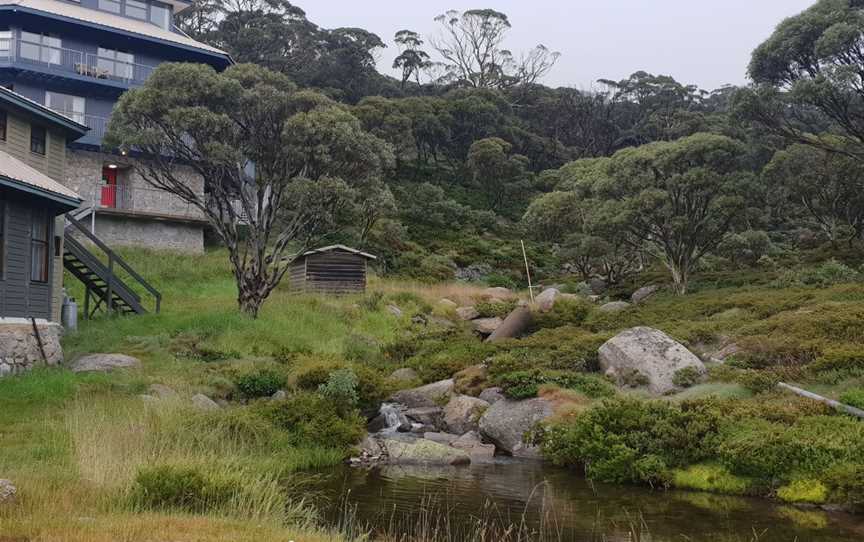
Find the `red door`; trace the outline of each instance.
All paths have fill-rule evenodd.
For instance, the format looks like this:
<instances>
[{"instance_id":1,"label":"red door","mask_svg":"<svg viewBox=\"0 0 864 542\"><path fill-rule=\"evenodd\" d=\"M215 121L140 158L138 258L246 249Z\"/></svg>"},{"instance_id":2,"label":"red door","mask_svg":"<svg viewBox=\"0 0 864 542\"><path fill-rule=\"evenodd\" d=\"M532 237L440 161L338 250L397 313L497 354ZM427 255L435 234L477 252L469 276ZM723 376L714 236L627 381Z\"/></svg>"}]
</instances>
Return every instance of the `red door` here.
<instances>
[{"instance_id":1,"label":"red door","mask_svg":"<svg viewBox=\"0 0 864 542\"><path fill-rule=\"evenodd\" d=\"M104 184L101 190L101 206L112 208L116 207L117 197L117 169L103 166L102 177Z\"/></svg>"}]
</instances>

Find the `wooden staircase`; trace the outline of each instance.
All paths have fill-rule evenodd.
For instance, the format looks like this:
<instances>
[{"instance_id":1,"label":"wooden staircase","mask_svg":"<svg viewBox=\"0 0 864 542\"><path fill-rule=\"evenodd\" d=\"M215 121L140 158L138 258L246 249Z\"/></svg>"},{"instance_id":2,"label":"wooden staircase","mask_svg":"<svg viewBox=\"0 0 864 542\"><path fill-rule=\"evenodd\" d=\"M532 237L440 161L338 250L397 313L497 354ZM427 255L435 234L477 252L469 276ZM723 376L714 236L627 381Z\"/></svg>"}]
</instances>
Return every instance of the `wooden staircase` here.
<instances>
[{"instance_id":1,"label":"wooden staircase","mask_svg":"<svg viewBox=\"0 0 864 542\"><path fill-rule=\"evenodd\" d=\"M79 221L86 213L74 212L66 215L66 223L63 260L65 269L84 284L86 291L84 301L84 317L91 318L100 308L108 313L127 314L144 314L148 312L144 305L140 296L124 280L117 276L116 271L120 268L154 298L154 311L159 313L162 295ZM92 243L92 248L100 250L103 254L102 259L89 247L84 245L73 233L77 233Z\"/></svg>"}]
</instances>

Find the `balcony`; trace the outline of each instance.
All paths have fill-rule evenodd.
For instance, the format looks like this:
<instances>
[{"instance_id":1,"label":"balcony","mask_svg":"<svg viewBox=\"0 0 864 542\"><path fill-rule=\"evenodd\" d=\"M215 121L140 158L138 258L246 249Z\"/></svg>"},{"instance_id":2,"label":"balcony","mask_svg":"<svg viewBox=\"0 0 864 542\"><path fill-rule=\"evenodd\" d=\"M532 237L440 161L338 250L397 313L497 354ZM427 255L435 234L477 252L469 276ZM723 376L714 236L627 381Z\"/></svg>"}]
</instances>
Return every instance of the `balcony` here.
<instances>
[{"instance_id":1,"label":"balcony","mask_svg":"<svg viewBox=\"0 0 864 542\"><path fill-rule=\"evenodd\" d=\"M24 68L32 68L44 73L71 76L78 79L96 82L109 82L127 86L142 85L153 71L153 67L100 56L80 51L41 44L20 39L0 39L0 62Z\"/></svg>"},{"instance_id":2,"label":"balcony","mask_svg":"<svg viewBox=\"0 0 864 542\"><path fill-rule=\"evenodd\" d=\"M101 184L95 188L91 194L82 194L95 212L128 216L135 216L160 220L205 221L205 216L198 208L188 203L171 193L153 188L134 187L115 184Z\"/></svg>"}]
</instances>

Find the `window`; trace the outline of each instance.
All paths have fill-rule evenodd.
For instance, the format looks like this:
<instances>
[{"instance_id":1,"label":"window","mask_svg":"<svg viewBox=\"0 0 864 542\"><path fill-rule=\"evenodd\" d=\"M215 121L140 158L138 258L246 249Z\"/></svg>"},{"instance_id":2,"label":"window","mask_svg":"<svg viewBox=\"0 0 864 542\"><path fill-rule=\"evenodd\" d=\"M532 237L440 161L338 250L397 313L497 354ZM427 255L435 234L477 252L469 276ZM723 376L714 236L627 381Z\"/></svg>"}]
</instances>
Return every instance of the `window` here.
<instances>
[{"instance_id":1,"label":"window","mask_svg":"<svg viewBox=\"0 0 864 542\"><path fill-rule=\"evenodd\" d=\"M61 64L62 58L62 39L45 35L22 31L21 33L20 56L25 59L50 64Z\"/></svg>"},{"instance_id":2,"label":"window","mask_svg":"<svg viewBox=\"0 0 864 542\"><path fill-rule=\"evenodd\" d=\"M49 258L49 239L50 229L49 220L45 212L34 210L32 215L31 230L31 281L38 282L48 282Z\"/></svg>"},{"instance_id":3,"label":"window","mask_svg":"<svg viewBox=\"0 0 864 542\"><path fill-rule=\"evenodd\" d=\"M39 126L31 125L31 144L30 146L31 152L43 155L46 155L47 139L46 128Z\"/></svg>"},{"instance_id":4,"label":"window","mask_svg":"<svg viewBox=\"0 0 864 542\"><path fill-rule=\"evenodd\" d=\"M133 79L134 71L134 54L99 47L97 52L98 56L97 63L99 70L106 72L110 76L126 79Z\"/></svg>"},{"instance_id":5,"label":"window","mask_svg":"<svg viewBox=\"0 0 864 542\"><path fill-rule=\"evenodd\" d=\"M121 11L121 4L120 0L98 0L98 8L101 10L119 14Z\"/></svg>"},{"instance_id":6,"label":"window","mask_svg":"<svg viewBox=\"0 0 864 542\"><path fill-rule=\"evenodd\" d=\"M13 38L12 33L9 29L4 31L0 31L0 58L9 58L12 50L12 40Z\"/></svg>"},{"instance_id":7,"label":"window","mask_svg":"<svg viewBox=\"0 0 864 542\"><path fill-rule=\"evenodd\" d=\"M6 111L0 111L0 140L6 141L7 137L7 123L8 119Z\"/></svg>"},{"instance_id":8,"label":"window","mask_svg":"<svg viewBox=\"0 0 864 542\"><path fill-rule=\"evenodd\" d=\"M138 0L126 0L125 7L125 14L129 17L143 20L147 20L147 5L145 2Z\"/></svg>"},{"instance_id":9,"label":"window","mask_svg":"<svg viewBox=\"0 0 864 542\"><path fill-rule=\"evenodd\" d=\"M164 29L169 30L170 28L170 9L156 4L151 4L150 11L150 22Z\"/></svg>"},{"instance_id":10,"label":"window","mask_svg":"<svg viewBox=\"0 0 864 542\"><path fill-rule=\"evenodd\" d=\"M48 91L46 91L46 106L51 109L67 116L79 123L84 124L85 118L85 98L77 96Z\"/></svg>"}]
</instances>

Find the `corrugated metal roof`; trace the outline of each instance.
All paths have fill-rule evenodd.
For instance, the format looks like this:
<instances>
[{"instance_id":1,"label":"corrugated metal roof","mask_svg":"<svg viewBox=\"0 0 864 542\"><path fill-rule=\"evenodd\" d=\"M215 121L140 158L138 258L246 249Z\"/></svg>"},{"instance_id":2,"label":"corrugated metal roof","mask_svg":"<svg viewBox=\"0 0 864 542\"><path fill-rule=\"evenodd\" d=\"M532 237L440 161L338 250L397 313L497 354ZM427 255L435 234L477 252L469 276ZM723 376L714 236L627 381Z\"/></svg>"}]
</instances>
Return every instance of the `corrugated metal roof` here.
<instances>
[{"instance_id":1,"label":"corrugated metal roof","mask_svg":"<svg viewBox=\"0 0 864 542\"><path fill-rule=\"evenodd\" d=\"M0 176L43 192L48 192L62 197L68 199L80 201L83 200L78 194L51 178L5 152L0 149Z\"/></svg>"},{"instance_id":2,"label":"corrugated metal roof","mask_svg":"<svg viewBox=\"0 0 864 542\"><path fill-rule=\"evenodd\" d=\"M175 43L221 55L228 56L225 52L218 49L196 41L184 35L169 31L147 22L131 19L94 9L55 0L0 0L0 6L15 5L69 18L105 26L114 29L118 29L148 37Z\"/></svg>"},{"instance_id":3,"label":"corrugated metal roof","mask_svg":"<svg viewBox=\"0 0 864 542\"><path fill-rule=\"evenodd\" d=\"M321 253L330 252L336 250L340 250L348 252L354 254L359 255L366 258L376 260L377 258L376 256L345 246L346 245L337 244L305 252L302 256L306 256Z\"/></svg>"}]
</instances>

